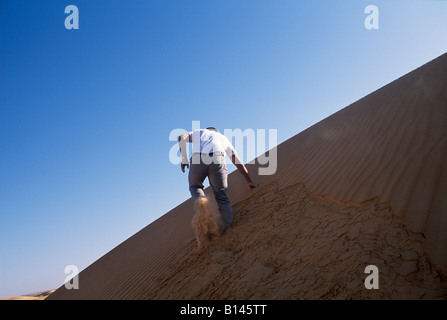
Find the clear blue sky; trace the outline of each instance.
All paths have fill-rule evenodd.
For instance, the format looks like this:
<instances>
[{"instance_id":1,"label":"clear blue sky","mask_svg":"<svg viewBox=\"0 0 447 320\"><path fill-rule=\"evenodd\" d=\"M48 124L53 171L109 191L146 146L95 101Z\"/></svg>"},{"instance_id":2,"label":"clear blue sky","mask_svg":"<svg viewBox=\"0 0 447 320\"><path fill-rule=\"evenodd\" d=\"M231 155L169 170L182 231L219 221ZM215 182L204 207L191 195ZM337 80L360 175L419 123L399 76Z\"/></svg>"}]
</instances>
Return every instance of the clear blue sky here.
<instances>
[{"instance_id":1,"label":"clear blue sky","mask_svg":"<svg viewBox=\"0 0 447 320\"><path fill-rule=\"evenodd\" d=\"M386 84L447 51L447 1L413 0L341 0L337 1L265 0L144 0L82 0L1 0L0 175L0 297L30 293L60 287L65 281L65 265L77 265L80 271L147 225L189 197L186 174L169 162L169 151L175 142L169 141L169 133L175 128L190 130L193 120L220 128L278 129L278 144ZM379 30L367 30L364 26L365 6L375 4L379 10ZM65 7L72 4L79 8L79 30L68 30L64 28Z\"/></svg>"}]
</instances>

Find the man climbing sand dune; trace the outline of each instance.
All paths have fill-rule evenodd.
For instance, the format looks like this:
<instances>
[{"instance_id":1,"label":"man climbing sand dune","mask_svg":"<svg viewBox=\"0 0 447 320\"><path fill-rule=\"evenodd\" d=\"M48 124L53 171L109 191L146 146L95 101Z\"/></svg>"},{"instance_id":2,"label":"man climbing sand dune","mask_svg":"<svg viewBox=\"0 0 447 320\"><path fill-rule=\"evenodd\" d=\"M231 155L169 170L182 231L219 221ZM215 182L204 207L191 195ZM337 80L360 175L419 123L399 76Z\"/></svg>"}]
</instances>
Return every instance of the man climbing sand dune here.
<instances>
[{"instance_id":1,"label":"man climbing sand dune","mask_svg":"<svg viewBox=\"0 0 447 320\"><path fill-rule=\"evenodd\" d=\"M223 234L230 227L233 220L232 206L228 197L227 192L228 184L227 180L228 174L225 159L225 154L228 156L245 179L250 189L257 187L252 181L245 166L241 162L234 148L228 139L213 127L209 127L206 129L199 129L185 133L178 137L179 146L182 157L181 170L185 173L185 167L190 169L188 177L189 187L190 192L195 202L195 215L192 222L199 248L208 240L216 236ZM207 176L215 198L217 203L219 214L214 211L203 190L204 186L203 183ZM192 155L189 164L186 152L186 142L193 143Z\"/></svg>"}]
</instances>

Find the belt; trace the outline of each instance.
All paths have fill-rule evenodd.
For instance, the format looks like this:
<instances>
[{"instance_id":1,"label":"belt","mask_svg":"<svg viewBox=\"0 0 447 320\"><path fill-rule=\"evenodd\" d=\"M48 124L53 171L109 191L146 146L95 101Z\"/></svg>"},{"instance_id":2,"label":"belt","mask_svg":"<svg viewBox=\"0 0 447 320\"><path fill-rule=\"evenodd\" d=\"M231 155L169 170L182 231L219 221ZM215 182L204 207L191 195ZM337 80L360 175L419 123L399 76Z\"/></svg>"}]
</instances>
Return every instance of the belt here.
<instances>
[{"instance_id":1,"label":"belt","mask_svg":"<svg viewBox=\"0 0 447 320\"><path fill-rule=\"evenodd\" d=\"M215 155L217 156L220 155L224 156L224 153L222 152L212 152L210 153L195 153L192 155L205 155L211 157Z\"/></svg>"}]
</instances>

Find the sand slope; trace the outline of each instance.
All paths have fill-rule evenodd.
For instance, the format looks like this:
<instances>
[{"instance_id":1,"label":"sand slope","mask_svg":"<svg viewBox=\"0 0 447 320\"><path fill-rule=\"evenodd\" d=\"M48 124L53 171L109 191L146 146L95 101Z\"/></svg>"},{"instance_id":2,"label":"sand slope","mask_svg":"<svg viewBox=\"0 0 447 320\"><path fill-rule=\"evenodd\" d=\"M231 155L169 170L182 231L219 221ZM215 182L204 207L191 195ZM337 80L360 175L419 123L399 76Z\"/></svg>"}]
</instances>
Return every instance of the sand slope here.
<instances>
[{"instance_id":1,"label":"sand slope","mask_svg":"<svg viewBox=\"0 0 447 320\"><path fill-rule=\"evenodd\" d=\"M155 290L149 290L145 297L151 299L421 299L447 298L447 279L441 277L441 270L432 264L423 244L423 234L411 232L395 214L390 206L376 198L360 203L338 201L329 197L314 195L301 183L281 190L276 183L271 183L257 191L249 200L238 203L234 208L239 214L232 229L223 237L199 252L193 251L195 245L193 241L172 262L165 272L158 276L155 282ZM379 290L366 290L364 283L366 278L365 267L372 264L379 268Z\"/></svg>"},{"instance_id":2,"label":"sand slope","mask_svg":"<svg viewBox=\"0 0 447 320\"><path fill-rule=\"evenodd\" d=\"M235 207L235 226L222 240L222 248L214 242L201 265L192 251L194 237L190 223L193 213L191 200L186 201L121 244L80 273L80 290L66 290L63 285L47 299L132 299L193 297L198 298L376 298L431 298L446 295L438 266L447 270L447 181L447 53L440 57L365 97L277 146L278 170L273 176L256 176L257 164L247 166L260 188L251 193L239 173L231 173L229 195ZM362 269L370 262L377 265L383 274L380 291L369 291L362 287ZM251 263L252 270L238 269L227 272L228 265L241 263L241 267ZM376 202L357 203L378 196L389 205L381 205ZM233 283L224 288L218 285L226 276ZM271 224L282 219L288 222L277 228ZM308 190L318 194L331 194L328 198L312 195ZM190 287L194 279L202 279L196 287ZM333 198L354 201L347 204ZM277 191L264 193L273 186ZM259 240L246 242L248 237ZM308 189L299 186L302 181Z\"/></svg>"}]
</instances>

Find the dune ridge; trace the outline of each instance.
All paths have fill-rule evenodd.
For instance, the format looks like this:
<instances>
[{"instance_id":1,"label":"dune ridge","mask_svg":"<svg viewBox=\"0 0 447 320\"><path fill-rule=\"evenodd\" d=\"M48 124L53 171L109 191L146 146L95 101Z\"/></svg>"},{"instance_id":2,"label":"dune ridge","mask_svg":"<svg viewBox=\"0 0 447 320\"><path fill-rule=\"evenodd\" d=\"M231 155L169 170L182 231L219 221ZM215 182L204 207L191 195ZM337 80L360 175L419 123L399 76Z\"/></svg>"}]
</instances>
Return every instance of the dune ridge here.
<instances>
[{"instance_id":1,"label":"dune ridge","mask_svg":"<svg viewBox=\"0 0 447 320\"><path fill-rule=\"evenodd\" d=\"M403 217L410 228L425 234L428 248L435 261L447 271L447 215L445 210L447 203L447 55L445 54L379 89L284 142L277 147L278 161L278 169L275 175L280 177L280 186L284 187L302 181L313 191L319 194L329 194L338 199L349 199L360 201L379 195L393 206L399 216ZM247 192L234 192L233 198L238 200L246 196ZM262 184L272 180L270 176L257 177ZM230 178L237 180L237 186L240 180L236 175Z\"/></svg>"},{"instance_id":2,"label":"dune ridge","mask_svg":"<svg viewBox=\"0 0 447 320\"><path fill-rule=\"evenodd\" d=\"M180 269L176 284L169 282L172 268L192 259L191 246L194 242L194 234L190 224L193 216L193 203L190 198L112 250L81 272L79 290L66 290L63 285L46 299L133 299L170 298L183 296L223 298L228 297L254 298L262 297L263 286L277 292L264 297L359 299L426 298L445 298L443 270L447 270L447 215L445 210L447 203L447 53L430 62L368 95L277 146L278 164L276 173L271 176L256 176L259 165L255 162L246 166L260 189L250 192L240 174L236 172L229 174L229 196L240 219L221 241L231 253L231 246L239 248L253 260L254 274L259 274L261 278L250 278L247 273L231 276L225 272L228 261L224 250L222 263L198 265L196 270L213 275L218 282L222 275L240 283L241 291L212 289L207 281L213 277L205 277L199 287L189 287L191 279L200 275L186 269ZM263 249L242 246L250 231L250 237L258 237L257 230L269 230L271 222L267 218L281 220L281 216L292 221L291 227L284 225L274 234L266 233L265 241L279 242L289 249L291 242L302 249L298 251L282 251L281 247L267 246ZM384 273L381 290L362 292L360 269L366 263L375 263ZM257 208L258 214L268 217L254 226L244 218L244 208ZM350 247L359 249L348 250L339 243L340 252L330 252L331 242L339 242L341 234L348 236ZM314 203L315 207L307 207L306 201L297 206L294 214L276 215L298 204L293 202L294 196ZM355 270L341 275L337 287L331 286L340 267ZM263 259L270 249L278 253L281 263ZM324 196L299 196L306 192L298 186L302 181L315 194ZM387 228L395 238L384 238L378 229ZM300 270L302 283L295 283L293 277L295 268ZM294 225L311 238L305 239L293 232ZM353 210L354 221L348 222L345 215L339 213ZM358 237L349 234L349 223L355 223ZM308 222L307 228L294 218L304 215L303 210L307 212L303 220ZM269 190L274 207L269 206L268 195L261 195L262 191ZM211 244L219 257L219 240ZM322 235L311 233L318 226ZM323 255L337 258L330 263ZM331 274L329 266L320 263L335 264ZM317 251L311 255L304 254L313 248ZM256 295L254 288L257 284L260 294ZM310 219L309 212L316 215L314 220ZM212 199L211 191L207 189L206 194ZM278 282L288 289L283 292ZM161 290L166 285L173 291ZM309 248L302 246L301 240L308 244ZM370 231L366 226L370 224L375 227ZM375 199L388 203L379 205ZM260 199L268 202L263 205L259 204ZM400 240L410 248L400 246ZM281 192L270 191L272 186ZM321 272L312 273L312 267ZM239 260L229 260L237 264Z\"/></svg>"}]
</instances>

